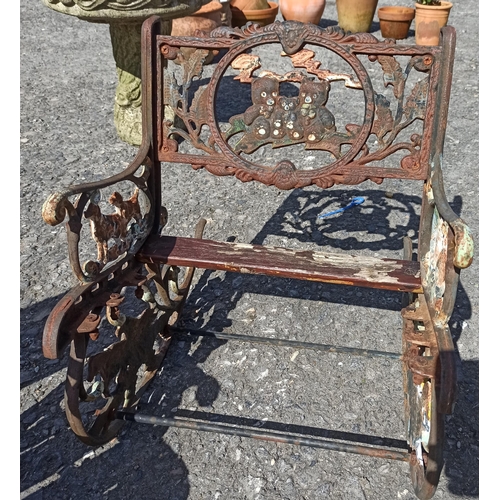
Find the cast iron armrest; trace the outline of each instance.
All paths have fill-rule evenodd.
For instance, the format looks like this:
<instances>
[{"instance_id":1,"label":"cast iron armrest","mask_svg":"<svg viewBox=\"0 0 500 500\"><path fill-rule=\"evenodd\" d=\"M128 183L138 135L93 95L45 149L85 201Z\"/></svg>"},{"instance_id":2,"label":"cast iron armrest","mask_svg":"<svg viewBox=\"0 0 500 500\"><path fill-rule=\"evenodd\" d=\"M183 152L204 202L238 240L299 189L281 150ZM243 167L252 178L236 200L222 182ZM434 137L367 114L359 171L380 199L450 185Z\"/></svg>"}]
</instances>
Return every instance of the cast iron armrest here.
<instances>
[{"instance_id":1,"label":"cast iron armrest","mask_svg":"<svg viewBox=\"0 0 500 500\"><path fill-rule=\"evenodd\" d=\"M135 254L151 231L154 223L154 204L152 191L149 187L152 163L148 154L150 149L144 144L130 165L122 172L103 180L79 185L73 185L49 195L42 208L42 216L45 222L52 226L60 224L68 217L66 225L70 265L76 277L83 283L95 281L102 272L106 265L128 254ZM115 213L107 215L101 213L99 205L101 189L123 182L128 182L135 186L136 192L131 200L124 200L119 192L114 192L109 201L114 207ZM79 257L79 244L83 218L90 219L92 236L97 245L97 261L87 261L82 267ZM140 192L142 200L141 205L138 200ZM73 202L70 197L76 197Z\"/></svg>"},{"instance_id":2,"label":"cast iron armrest","mask_svg":"<svg viewBox=\"0 0 500 500\"><path fill-rule=\"evenodd\" d=\"M432 192L435 206L440 216L449 224L454 235L455 245L453 263L457 268L462 269L469 267L473 260L474 244L471 232L468 226L453 210L447 201L445 193L441 166L442 162L442 155L436 155L432 167L431 183L432 187Z\"/></svg>"},{"instance_id":3,"label":"cast iron armrest","mask_svg":"<svg viewBox=\"0 0 500 500\"><path fill-rule=\"evenodd\" d=\"M422 282L425 299L436 337L440 363L439 385L440 389L436 399L440 413L451 413L456 399L456 372L455 349L448 323L454 307L458 285L460 270L472 264L474 245L469 227L451 208L445 196L441 166L442 162L442 154L436 154L432 163L432 172L430 180L424 187L426 212L423 216L424 222L421 235L421 261Z\"/></svg>"}]
</instances>

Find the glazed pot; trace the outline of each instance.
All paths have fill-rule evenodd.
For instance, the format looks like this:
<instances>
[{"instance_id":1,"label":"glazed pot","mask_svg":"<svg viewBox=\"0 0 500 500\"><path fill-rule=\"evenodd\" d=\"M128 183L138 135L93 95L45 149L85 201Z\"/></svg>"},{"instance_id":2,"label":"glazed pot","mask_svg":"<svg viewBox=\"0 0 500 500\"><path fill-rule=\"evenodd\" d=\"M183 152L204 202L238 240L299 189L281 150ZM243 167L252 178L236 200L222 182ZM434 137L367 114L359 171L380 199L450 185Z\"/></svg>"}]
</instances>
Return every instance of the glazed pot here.
<instances>
[{"instance_id":1,"label":"glazed pot","mask_svg":"<svg viewBox=\"0 0 500 500\"><path fill-rule=\"evenodd\" d=\"M269 8L263 9L259 9L241 10L233 6L233 1L231 1L232 23L232 27L242 27L248 22L253 22L258 23L261 27L273 23L277 15L279 8L277 3L270 1L268 2Z\"/></svg>"},{"instance_id":2,"label":"glazed pot","mask_svg":"<svg viewBox=\"0 0 500 500\"><path fill-rule=\"evenodd\" d=\"M378 9L378 16L380 24L381 33L384 38L403 39L407 37L410 26L415 16L415 9L413 8L396 6L386 6Z\"/></svg>"},{"instance_id":3,"label":"glazed pot","mask_svg":"<svg viewBox=\"0 0 500 500\"><path fill-rule=\"evenodd\" d=\"M285 21L299 21L305 23L319 24L325 8L326 0L280 0L279 7L281 13Z\"/></svg>"},{"instance_id":4,"label":"glazed pot","mask_svg":"<svg viewBox=\"0 0 500 500\"><path fill-rule=\"evenodd\" d=\"M353 33L360 32L369 32L374 16L378 2L378 0L337 0L336 3L338 18L338 25L345 31L349 31Z\"/></svg>"},{"instance_id":5,"label":"glazed pot","mask_svg":"<svg viewBox=\"0 0 500 500\"><path fill-rule=\"evenodd\" d=\"M441 27L445 27L448 21L449 14L453 4L450 2L442 0L440 6L431 5L415 4L416 13L415 18L415 35L417 45L435 46L439 44Z\"/></svg>"}]
</instances>

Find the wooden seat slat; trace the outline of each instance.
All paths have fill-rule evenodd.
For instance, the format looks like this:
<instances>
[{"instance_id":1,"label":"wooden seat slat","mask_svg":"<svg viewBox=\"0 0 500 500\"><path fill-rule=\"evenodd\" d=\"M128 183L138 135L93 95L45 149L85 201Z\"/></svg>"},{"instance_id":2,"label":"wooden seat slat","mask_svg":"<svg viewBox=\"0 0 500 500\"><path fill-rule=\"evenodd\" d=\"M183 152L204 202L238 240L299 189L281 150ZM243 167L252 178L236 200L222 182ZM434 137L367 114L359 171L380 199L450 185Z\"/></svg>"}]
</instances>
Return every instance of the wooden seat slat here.
<instances>
[{"instance_id":1,"label":"wooden seat slat","mask_svg":"<svg viewBox=\"0 0 500 500\"><path fill-rule=\"evenodd\" d=\"M193 266L199 268L253 274L262 274L297 279L417 293L421 292L420 265L416 262L351 255L343 253L329 253L306 250L296 250L274 247L167 236L150 236L137 255L137 259L144 263L159 263L180 266Z\"/></svg>"}]
</instances>

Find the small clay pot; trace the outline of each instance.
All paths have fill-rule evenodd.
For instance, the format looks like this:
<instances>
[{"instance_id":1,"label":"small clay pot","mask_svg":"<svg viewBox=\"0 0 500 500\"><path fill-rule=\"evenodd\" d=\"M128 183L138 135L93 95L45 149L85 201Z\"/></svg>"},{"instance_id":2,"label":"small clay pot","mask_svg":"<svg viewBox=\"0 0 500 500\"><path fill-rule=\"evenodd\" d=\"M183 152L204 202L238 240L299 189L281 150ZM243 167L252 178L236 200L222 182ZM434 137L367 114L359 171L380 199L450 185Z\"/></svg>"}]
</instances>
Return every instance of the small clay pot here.
<instances>
[{"instance_id":1,"label":"small clay pot","mask_svg":"<svg viewBox=\"0 0 500 500\"><path fill-rule=\"evenodd\" d=\"M269 8L268 0L230 0L230 3L233 8L241 10L241 11L246 10L259 10Z\"/></svg>"},{"instance_id":2,"label":"small clay pot","mask_svg":"<svg viewBox=\"0 0 500 500\"><path fill-rule=\"evenodd\" d=\"M267 1L270 7L266 9L250 10L240 10L233 7L233 2L231 2L232 22L232 27L242 27L249 21L257 23L262 27L274 22L279 10L278 4L271 1Z\"/></svg>"},{"instance_id":3,"label":"small clay pot","mask_svg":"<svg viewBox=\"0 0 500 500\"><path fill-rule=\"evenodd\" d=\"M413 8L396 6L386 6L378 9L378 16L380 23L380 27L383 38L402 39L407 37L410 26L415 16L415 9Z\"/></svg>"},{"instance_id":4,"label":"small clay pot","mask_svg":"<svg viewBox=\"0 0 500 500\"><path fill-rule=\"evenodd\" d=\"M222 5L218 1L213 0L194 13L180 18L176 18L172 20L172 25L171 36L193 36L196 30L208 31L209 32L222 24L221 19Z\"/></svg>"}]
</instances>

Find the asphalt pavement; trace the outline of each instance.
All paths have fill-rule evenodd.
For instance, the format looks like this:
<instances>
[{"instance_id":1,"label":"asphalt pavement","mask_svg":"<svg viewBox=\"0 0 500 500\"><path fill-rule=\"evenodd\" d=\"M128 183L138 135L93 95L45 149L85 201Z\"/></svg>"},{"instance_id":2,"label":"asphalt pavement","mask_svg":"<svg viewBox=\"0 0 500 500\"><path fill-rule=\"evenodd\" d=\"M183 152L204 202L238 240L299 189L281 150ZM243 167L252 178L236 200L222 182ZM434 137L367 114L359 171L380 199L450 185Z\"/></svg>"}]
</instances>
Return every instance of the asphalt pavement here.
<instances>
[{"instance_id":1,"label":"asphalt pavement","mask_svg":"<svg viewBox=\"0 0 500 500\"><path fill-rule=\"evenodd\" d=\"M67 359L45 360L41 350L42 327L51 309L76 282L69 267L64 226L46 226L41 217L41 207L48 195L66 185L88 182L117 173L130 163L137 149L119 140L113 124L113 104L117 78L107 25L90 23L55 12L38 1L20 0L20 108L20 479L21 499L130 499L223 500L264 499L414 499L408 467L405 463L317 449L179 429L128 425L118 438L104 448L90 449L77 440L66 422L62 399ZM398 361L374 359L366 363L354 356L271 346L261 347L212 339L179 338L172 344L161 372L153 382L144 403L145 411L155 415L211 412L282 424L286 422L341 432L404 439L401 371ZM364 196L368 202L337 217L329 230L318 231L306 218L321 207L333 209L346 197L338 187L327 191L328 206L319 204L319 189L307 188L285 192L176 165L166 168L163 193L173 234L190 236L199 217L208 218L207 238L310 249L335 244L344 249L401 257L402 239L415 217L419 194L395 179L378 186L369 182L347 189L348 196ZM479 30L478 1L464 0L454 3L448 23L457 28L457 49L445 147L444 178L448 201L469 225L476 242L476 257L472 266L462 272L455 311L450 323L456 348L459 378L458 400L453 415L446 418L445 465L435 499L471 499L479 497L479 231L478 194L479 120ZM185 309L186 325L224 332L263 335L397 352L400 348L400 294L302 282L220 272L198 271ZM335 2L328 0L320 26L337 24ZM380 38L377 16L370 31ZM413 6L408 0L399 0L400 5ZM414 41L413 25L407 42ZM386 235L381 230L384 225L392 229ZM392 4L381 0L379 6Z\"/></svg>"}]
</instances>

